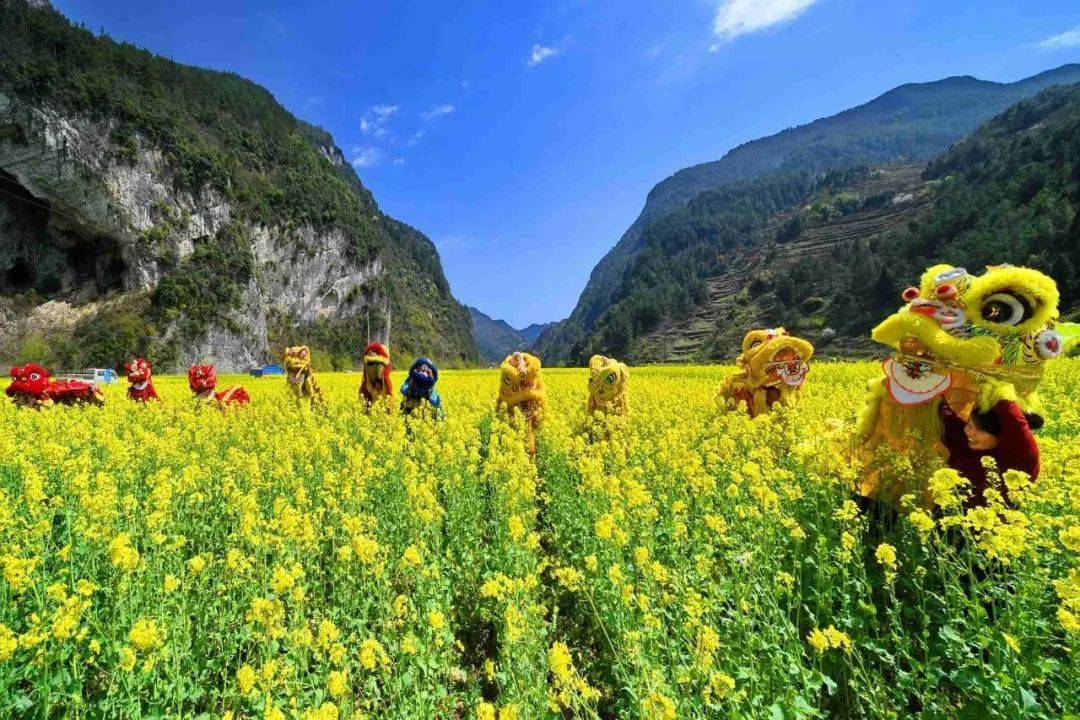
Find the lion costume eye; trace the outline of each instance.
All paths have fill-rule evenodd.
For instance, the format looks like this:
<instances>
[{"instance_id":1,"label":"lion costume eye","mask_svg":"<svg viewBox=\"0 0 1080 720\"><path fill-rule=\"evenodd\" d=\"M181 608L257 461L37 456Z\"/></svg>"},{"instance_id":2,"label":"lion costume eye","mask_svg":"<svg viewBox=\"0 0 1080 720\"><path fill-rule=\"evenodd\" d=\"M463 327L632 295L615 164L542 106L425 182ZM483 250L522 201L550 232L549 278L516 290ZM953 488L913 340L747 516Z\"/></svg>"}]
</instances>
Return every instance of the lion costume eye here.
<instances>
[{"instance_id":1,"label":"lion costume eye","mask_svg":"<svg viewBox=\"0 0 1080 720\"><path fill-rule=\"evenodd\" d=\"M985 299L982 305L981 312L982 319L988 322L1008 326L1014 326L1018 325L1028 318L1032 313L1031 303L1024 297L1007 292L993 293Z\"/></svg>"},{"instance_id":2,"label":"lion costume eye","mask_svg":"<svg viewBox=\"0 0 1080 720\"><path fill-rule=\"evenodd\" d=\"M609 385L613 385L616 381L616 377L615 373L610 373L605 377L604 382Z\"/></svg>"},{"instance_id":3,"label":"lion costume eye","mask_svg":"<svg viewBox=\"0 0 1080 720\"><path fill-rule=\"evenodd\" d=\"M749 346L751 349L757 347L761 345L763 341L760 339L756 339L751 342Z\"/></svg>"},{"instance_id":4,"label":"lion costume eye","mask_svg":"<svg viewBox=\"0 0 1080 720\"><path fill-rule=\"evenodd\" d=\"M39 373L31 373L30 375L30 379L34 381L40 380L41 376Z\"/></svg>"}]
</instances>

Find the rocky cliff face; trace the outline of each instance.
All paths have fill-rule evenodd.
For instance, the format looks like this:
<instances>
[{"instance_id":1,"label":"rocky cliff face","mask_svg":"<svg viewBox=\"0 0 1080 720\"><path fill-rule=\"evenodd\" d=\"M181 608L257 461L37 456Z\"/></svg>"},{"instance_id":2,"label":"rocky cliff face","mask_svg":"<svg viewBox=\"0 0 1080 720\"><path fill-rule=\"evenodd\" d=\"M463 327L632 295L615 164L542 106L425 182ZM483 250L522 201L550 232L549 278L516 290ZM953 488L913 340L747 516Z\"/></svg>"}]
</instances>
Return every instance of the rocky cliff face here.
<instances>
[{"instance_id":1,"label":"rocky cliff face","mask_svg":"<svg viewBox=\"0 0 1080 720\"><path fill-rule=\"evenodd\" d=\"M195 358L215 362L226 371L277 358L283 345L304 343L313 349L317 365L353 366L370 340L388 342L396 363L424 353L451 367L478 361L467 311L452 297L435 246L423 234L383 213L327 132L299 120L279 104L267 90L234 74L179 64L74 25L45 3L0 0L0 360L44 360L56 366L113 365L136 353L148 357L161 369L180 369Z\"/></svg>"},{"instance_id":2,"label":"rocky cliff face","mask_svg":"<svg viewBox=\"0 0 1080 720\"><path fill-rule=\"evenodd\" d=\"M92 301L113 292L135 293L152 291L165 272L165 265L188 259L196 245L212 237L237 216L233 207L212 189L193 194L177 190L172 171L159 150L139 140L134 162L121 162L109 122L71 116L43 108L28 107L0 93L0 264L6 290L33 289L57 293L74 301ZM300 325L352 316L376 309L377 325L370 330L372 339L388 341L393 314L386 297L376 287L386 271L381 257L360 265L349 258L350 239L337 230L319 232L308 225L289 229L243 221L249 234L255 274L243 290L242 308L229 323L212 325L195 343L181 349L178 366L199 359L217 363L224 369L240 369L262 362L271 354L267 338L268 314L277 313ZM343 163L339 149L321 148L328 162ZM162 336L168 340L173 328L165 327Z\"/></svg>"}]
</instances>

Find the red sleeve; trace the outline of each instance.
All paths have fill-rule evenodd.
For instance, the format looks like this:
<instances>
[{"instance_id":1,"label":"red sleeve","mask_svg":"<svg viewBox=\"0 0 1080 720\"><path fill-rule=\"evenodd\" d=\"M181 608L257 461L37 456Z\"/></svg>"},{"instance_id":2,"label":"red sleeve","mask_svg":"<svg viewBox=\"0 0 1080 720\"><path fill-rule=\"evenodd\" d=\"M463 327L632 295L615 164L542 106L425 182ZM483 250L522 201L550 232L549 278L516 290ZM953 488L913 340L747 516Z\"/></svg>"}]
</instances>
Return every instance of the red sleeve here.
<instances>
[{"instance_id":1,"label":"red sleeve","mask_svg":"<svg viewBox=\"0 0 1080 720\"><path fill-rule=\"evenodd\" d=\"M1040 469L1040 458L1038 446L1023 412L1015 402L1003 400L993 407L1001 426L996 453L998 457L1001 472L1010 469L1026 472L1033 481L1037 479Z\"/></svg>"}]
</instances>

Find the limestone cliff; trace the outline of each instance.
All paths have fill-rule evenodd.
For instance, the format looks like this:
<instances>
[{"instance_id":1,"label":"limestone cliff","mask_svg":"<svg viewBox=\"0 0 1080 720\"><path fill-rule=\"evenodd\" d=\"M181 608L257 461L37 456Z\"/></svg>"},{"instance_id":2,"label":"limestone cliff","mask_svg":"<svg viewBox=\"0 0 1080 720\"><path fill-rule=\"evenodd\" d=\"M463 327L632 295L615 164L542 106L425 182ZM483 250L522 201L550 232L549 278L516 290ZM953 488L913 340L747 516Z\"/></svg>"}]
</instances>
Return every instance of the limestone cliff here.
<instances>
[{"instance_id":1,"label":"limestone cliff","mask_svg":"<svg viewBox=\"0 0 1080 720\"><path fill-rule=\"evenodd\" d=\"M34 8L18 0L0 1L0 356L6 360L53 342L53 362L115 364L128 352L148 352L171 370L198 359L214 362L223 370L238 370L275 358L282 343L308 342L341 367L356 359L367 339L389 342L395 355L428 353L451 365L476 362L468 314L451 296L434 247L423 235L383 214L327 134L292 117L262 89L237 77L179 65L74 27L49 8ZM53 58L40 53L44 45L59 48Z\"/></svg>"}]
</instances>

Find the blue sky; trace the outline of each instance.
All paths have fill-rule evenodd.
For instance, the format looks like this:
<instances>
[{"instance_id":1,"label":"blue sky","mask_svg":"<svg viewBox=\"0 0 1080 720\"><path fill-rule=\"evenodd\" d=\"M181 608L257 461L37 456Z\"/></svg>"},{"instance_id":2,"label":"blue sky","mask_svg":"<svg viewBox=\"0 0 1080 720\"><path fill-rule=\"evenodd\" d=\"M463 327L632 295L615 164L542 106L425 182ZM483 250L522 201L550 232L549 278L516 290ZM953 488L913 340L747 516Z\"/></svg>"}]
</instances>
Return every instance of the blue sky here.
<instances>
[{"instance_id":1,"label":"blue sky","mask_svg":"<svg viewBox=\"0 0 1080 720\"><path fill-rule=\"evenodd\" d=\"M1007 82L1080 58L1080 8L1071 0L1038 2L909 0L552 0L548 2L296 0L53 0L57 8L76 21L183 62L240 73L269 88L294 114L330 130L384 210L434 239L456 297L516 326L567 316L595 264L635 219L652 185L682 167L718 158L734 145L859 104L899 84L962 74Z\"/></svg>"}]
</instances>

